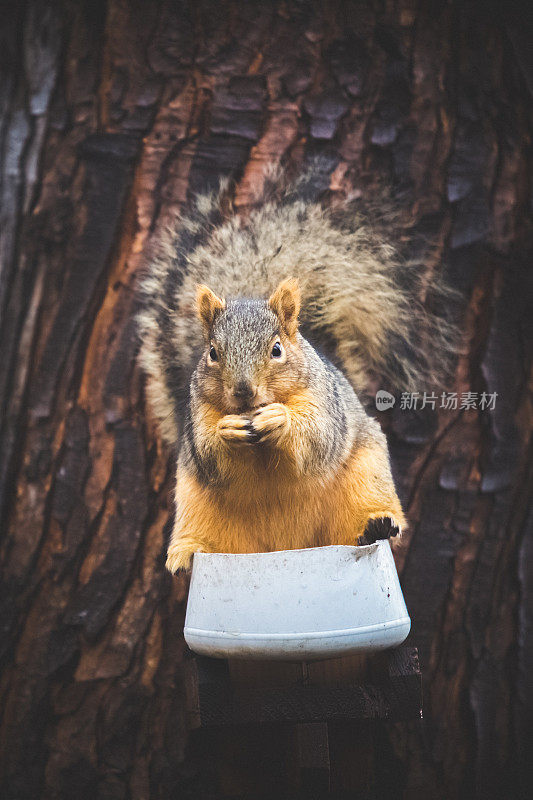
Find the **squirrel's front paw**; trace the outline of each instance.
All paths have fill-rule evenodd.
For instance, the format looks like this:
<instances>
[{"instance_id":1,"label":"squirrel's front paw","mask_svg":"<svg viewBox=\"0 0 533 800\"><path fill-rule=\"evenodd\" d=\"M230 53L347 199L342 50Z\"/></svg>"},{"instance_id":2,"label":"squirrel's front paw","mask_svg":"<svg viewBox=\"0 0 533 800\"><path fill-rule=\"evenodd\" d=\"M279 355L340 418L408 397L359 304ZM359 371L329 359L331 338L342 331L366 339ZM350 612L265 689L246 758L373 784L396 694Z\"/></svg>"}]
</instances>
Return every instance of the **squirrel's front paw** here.
<instances>
[{"instance_id":1,"label":"squirrel's front paw","mask_svg":"<svg viewBox=\"0 0 533 800\"><path fill-rule=\"evenodd\" d=\"M203 552L200 546L194 549L181 547L177 546L175 547L170 546L167 552L166 569L175 574L180 570L190 570L192 563L192 558L195 552Z\"/></svg>"},{"instance_id":2,"label":"squirrel's front paw","mask_svg":"<svg viewBox=\"0 0 533 800\"><path fill-rule=\"evenodd\" d=\"M368 518L364 534L358 538L358 545L367 545L372 544L379 540L388 539L401 533L401 526L393 517L384 515Z\"/></svg>"},{"instance_id":3,"label":"squirrel's front paw","mask_svg":"<svg viewBox=\"0 0 533 800\"><path fill-rule=\"evenodd\" d=\"M260 442L277 442L289 432L290 420L288 409L282 403L272 403L257 410L253 416L252 421L253 429L258 437Z\"/></svg>"},{"instance_id":4,"label":"squirrel's front paw","mask_svg":"<svg viewBox=\"0 0 533 800\"><path fill-rule=\"evenodd\" d=\"M232 445L247 445L256 443L259 437L252 427L252 423L249 418L239 415L226 415L220 419L217 425L217 432L220 438L226 443Z\"/></svg>"}]
</instances>

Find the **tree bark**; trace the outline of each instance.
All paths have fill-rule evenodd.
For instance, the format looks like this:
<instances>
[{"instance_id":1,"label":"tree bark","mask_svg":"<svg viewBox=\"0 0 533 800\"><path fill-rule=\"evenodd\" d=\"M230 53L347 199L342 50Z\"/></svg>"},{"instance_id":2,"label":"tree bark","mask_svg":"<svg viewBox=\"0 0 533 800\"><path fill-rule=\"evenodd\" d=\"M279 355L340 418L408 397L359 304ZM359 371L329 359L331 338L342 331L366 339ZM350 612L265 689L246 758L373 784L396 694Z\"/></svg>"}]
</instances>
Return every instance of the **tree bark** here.
<instances>
[{"instance_id":1,"label":"tree bark","mask_svg":"<svg viewBox=\"0 0 533 800\"><path fill-rule=\"evenodd\" d=\"M531 231L533 16L526 4L407 0L246 2L30 0L3 4L0 59L1 346L0 375L2 461L0 465L2 604L1 744L3 798L140 798L198 797L204 766L186 754L183 623L186 585L163 570L174 466L145 409L135 333L135 281L151 243L195 191L228 174L238 177L236 205L245 208L270 159L299 163L306 151L334 149L341 158L331 188L370 193L383 182L402 192L409 211L406 227L413 231L428 270L442 270L466 298L460 319L465 333L453 391L498 392L494 411L457 410L411 417L398 410L388 421L395 472L412 524L396 554L425 680L425 724L388 729L398 798L524 797L532 775L526 737L533 727L533 466L531 398L532 313Z\"/></svg>"}]
</instances>

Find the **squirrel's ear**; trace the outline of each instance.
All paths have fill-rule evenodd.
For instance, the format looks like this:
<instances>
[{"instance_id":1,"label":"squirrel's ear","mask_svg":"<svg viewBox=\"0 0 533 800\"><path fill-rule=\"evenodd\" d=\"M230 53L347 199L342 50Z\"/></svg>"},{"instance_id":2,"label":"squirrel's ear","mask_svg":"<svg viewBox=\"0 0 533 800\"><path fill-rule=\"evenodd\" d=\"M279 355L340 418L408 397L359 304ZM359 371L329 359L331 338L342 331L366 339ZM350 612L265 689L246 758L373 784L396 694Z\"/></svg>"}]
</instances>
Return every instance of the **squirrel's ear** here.
<instances>
[{"instance_id":1,"label":"squirrel's ear","mask_svg":"<svg viewBox=\"0 0 533 800\"><path fill-rule=\"evenodd\" d=\"M269 305L272 311L277 315L281 322L283 328L290 338L294 338L298 328L298 317L300 309L301 299L299 284L297 280L293 278L289 278L280 283L269 299Z\"/></svg>"},{"instance_id":2,"label":"squirrel's ear","mask_svg":"<svg viewBox=\"0 0 533 800\"><path fill-rule=\"evenodd\" d=\"M225 301L221 299L216 295L205 285L198 285L196 297L197 303L197 309L198 315L203 325L206 336L209 336L216 318L219 313L225 309Z\"/></svg>"}]
</instances>

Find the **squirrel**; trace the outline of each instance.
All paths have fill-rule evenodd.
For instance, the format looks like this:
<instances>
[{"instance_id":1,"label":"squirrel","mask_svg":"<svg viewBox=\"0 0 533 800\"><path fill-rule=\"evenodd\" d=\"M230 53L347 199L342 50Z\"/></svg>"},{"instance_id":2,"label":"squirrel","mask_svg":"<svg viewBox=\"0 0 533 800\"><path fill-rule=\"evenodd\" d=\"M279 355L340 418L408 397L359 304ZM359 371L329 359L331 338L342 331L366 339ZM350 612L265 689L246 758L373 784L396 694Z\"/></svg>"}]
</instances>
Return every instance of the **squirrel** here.
<instances>
[{"instance_id":1,"label":"squirrel","mask_svg":"<svg viewBox=\"0 0 533 800\"><path fill-rule=\"evenodd\" d=\"M421 300L425 279L420 266L403 259L392 244L387 220L374 223L359 212L357 201L347 199L329 207L323 201L329 187L331 167L321 158L314 160L292 184L282 171L273 169L255 206L247 216L231 212L231 184L222 180L219 189L196 197L189 213L167 232L142 281L142 308L138 320L141 342L140 361L148 376L147 394L165 439L177 448L175 515L165 566L172 572L189 569L194 552L248 553L339 544L366 544L401 533L407 522L393 482L386 438L377 421L368 415L360 398L375 375L404 390L435 381L435 354L441 362L451 357L455 346L452 326L439 314L427 312ZM432 297L445 301L448 290L441 279L432 277ZM331 361L318 348L332 350Z\"/></svg>"}]
</instances>

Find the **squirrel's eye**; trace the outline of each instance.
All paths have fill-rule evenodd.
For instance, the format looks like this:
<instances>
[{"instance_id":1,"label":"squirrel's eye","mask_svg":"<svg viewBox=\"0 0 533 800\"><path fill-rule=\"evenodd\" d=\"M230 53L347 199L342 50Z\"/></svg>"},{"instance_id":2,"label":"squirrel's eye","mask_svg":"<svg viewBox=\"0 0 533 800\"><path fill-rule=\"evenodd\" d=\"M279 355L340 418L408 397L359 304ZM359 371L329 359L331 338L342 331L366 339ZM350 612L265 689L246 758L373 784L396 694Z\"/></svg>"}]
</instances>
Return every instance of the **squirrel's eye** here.
<instances>
[{"instance_id":1,"label":"squirrel's eye","mask_svg":"<svg viewBox=\"0 0 533 800\"><path fill-rule=\"evenodd\" d=\"M274 358L280 358L282 354L282 350L280 342L276 342L273 347L271 352L271 356Z\"/></svg>"},{"instance_id":2,"label":"squirrel's eye","mask_svg":"<svg viewBox=\"0 0 533 800\"><path fill-rule=\"evenodd\" d=\"M215 362L218 361L218 354L214 346L210 347L209 355L210 359Z\"/></svg>"}]
</instances>

